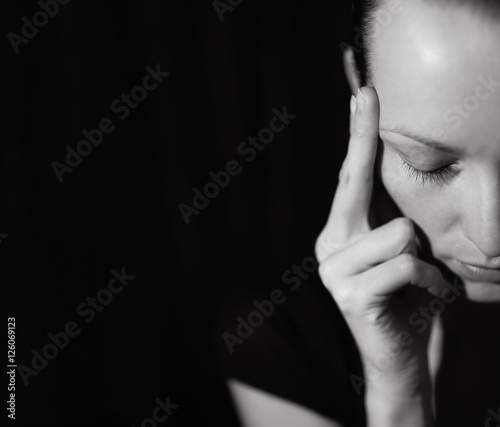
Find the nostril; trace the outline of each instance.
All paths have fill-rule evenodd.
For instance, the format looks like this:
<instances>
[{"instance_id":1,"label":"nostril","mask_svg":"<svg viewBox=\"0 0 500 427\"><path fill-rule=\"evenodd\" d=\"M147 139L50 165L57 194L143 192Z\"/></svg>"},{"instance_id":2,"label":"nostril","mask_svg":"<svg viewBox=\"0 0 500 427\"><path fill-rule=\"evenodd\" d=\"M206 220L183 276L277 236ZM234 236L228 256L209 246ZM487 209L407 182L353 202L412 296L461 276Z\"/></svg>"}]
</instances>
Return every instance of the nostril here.
<instances>
[{"instance_id":1,"label":"nostril","mask_svg":"<svg viewBox=\"0 0 500 427\"><path fill-rule=\"evenodd\" d=\"M483 210L480 215L476 215L465 224L462 230L463 235L477 247L489 260L489 264L496 267L500 267L500 220L492 215L486 215L483 204Z\"/></svg>"}]
</instances>

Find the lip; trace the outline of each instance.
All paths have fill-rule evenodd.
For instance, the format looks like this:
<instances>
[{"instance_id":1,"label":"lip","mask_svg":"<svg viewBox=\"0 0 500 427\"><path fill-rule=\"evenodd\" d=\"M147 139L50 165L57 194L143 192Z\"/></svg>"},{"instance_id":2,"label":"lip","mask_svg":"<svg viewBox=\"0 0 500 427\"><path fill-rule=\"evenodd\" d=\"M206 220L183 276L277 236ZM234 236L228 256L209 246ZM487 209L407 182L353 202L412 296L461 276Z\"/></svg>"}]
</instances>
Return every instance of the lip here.
<instances>
[{"instance_id":1,"label":"lip","mask_svg":"<svg viewBox=\"0 0 500 427\"><path fill-rule=\"evenodd\" d=\"M500 284L500 268L496 269L487 268L459 261L454 259L452 261L455 268L460 274L462 276L471 280L479 282L487 282L496 283Z\"/></svg>"}]
</instances>

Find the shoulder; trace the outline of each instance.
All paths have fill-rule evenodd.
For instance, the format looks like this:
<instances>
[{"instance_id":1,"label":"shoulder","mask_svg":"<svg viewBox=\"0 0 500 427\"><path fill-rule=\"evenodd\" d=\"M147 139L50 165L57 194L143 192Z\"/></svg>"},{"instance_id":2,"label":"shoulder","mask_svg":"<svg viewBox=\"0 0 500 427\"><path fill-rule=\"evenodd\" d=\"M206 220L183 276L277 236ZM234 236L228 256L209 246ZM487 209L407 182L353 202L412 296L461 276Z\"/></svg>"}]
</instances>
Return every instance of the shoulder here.
<instances>
[{"instance_id":1,"label":"shoulder","mask_svg":"<svg viewBox=\"0 0 500 427\"><path fill-rule=\"evenodd\" d=\"M236 379L252 386L312 409L321 414L339 419L353 416L353 411L361 417L363 412L363 397L357 379L362 378L362 369L355 343L335 303L316 275L303 283L293 291L288 287L257 291L249 289L230 293L221 305L215 340L217 358L224 377Z\"/></svg>"}]
</instances>

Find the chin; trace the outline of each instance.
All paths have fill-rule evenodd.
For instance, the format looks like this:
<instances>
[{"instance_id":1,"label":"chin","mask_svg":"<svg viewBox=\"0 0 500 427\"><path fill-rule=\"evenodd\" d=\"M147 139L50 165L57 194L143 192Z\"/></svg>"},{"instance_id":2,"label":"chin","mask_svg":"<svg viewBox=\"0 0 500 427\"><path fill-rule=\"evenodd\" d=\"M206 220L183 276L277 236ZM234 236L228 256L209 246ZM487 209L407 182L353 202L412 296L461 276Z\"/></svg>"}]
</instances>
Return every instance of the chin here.
<instances>
[{"instance_id":1,"label":"chin","mask_svg":"<svg viewBox=\"0 0 500 427\"><path fill-rule=\"evenodd\" d=\"M474 302L487 303L496 303L500 302L500 284L496 283L480 282L474 282L463 278L463 282L465 291L465 295L467 299Z\"/></svg>"}]
</instances>

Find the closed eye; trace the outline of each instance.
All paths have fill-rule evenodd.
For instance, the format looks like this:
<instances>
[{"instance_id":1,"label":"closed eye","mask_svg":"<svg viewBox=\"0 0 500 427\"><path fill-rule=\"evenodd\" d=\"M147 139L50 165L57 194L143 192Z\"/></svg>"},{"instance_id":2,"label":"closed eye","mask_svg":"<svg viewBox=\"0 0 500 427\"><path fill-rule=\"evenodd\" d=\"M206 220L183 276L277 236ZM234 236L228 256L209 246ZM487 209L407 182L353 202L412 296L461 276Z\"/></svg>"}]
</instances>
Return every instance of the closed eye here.
<instances>
[{"instance_id":1,"label":"closed eye","mask_svg":"<svg viewBox=\"0 0 500 427\"><path fill-rule=\"evenodd\" d=\"M428 171L421 170L416 168L405 161L401 158L402 162L400 167L404 170L408 178L411 178L418 182L422 184L428 184L443 185L447 183L459 173L452 167L456 165L456 163L449 164L434 170Z\"/></svg>"}]
</instances>

